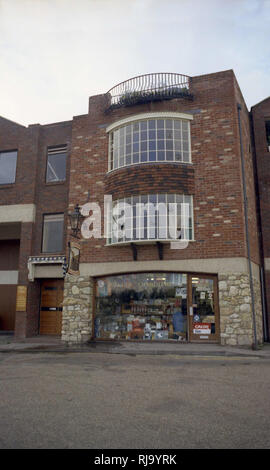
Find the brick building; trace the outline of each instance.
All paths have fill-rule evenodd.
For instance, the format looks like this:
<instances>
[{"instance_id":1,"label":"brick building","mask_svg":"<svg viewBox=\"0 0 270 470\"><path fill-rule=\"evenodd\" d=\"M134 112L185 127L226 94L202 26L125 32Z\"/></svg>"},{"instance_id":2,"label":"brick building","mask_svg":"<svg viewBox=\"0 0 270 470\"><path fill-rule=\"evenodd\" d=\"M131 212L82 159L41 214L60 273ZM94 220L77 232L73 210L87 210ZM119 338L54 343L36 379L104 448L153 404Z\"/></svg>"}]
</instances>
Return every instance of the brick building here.
<instances>
[{"instance_id":1,"label":"brick building","mask_svg":"<svg viewBox=\"0 0 270 470\"><path fill-rule=\"evenodd\" d=\"M269 97L251 108L251 129L253 137L253 151L255 163L255 172L256 194L258 220L260 253L261 275L262 282L265 294L262 298L265 312L268 312L268 321L264 321L265 331L265 336L269 338L270 316L270 231L270 217L269 213L270 205L270 164L269 159L270 153L270 99ZM267 332L267 323L268 325L268 335Z\"/></svg>"},{"instance_id":2,"label":"brick building","mask_svg":"<svg viewBox=\"0 0 270 470\"><path fill-rule=\"evenodd\" d=\"M61 334L64 341L80 342L92 339L197 341L236 345L248 345L268 339L267 304L263 288L268 284L267 216L266 140L267 116L270 122L269 101L256 105L249 114L233 72L228 71L189 78L178 74L152 74L131 79L111 89L108 93L90 97L88 113L66 122L25 127L1 118L0 131L0 330L15 330L16 336L29 336L37 334ZM80 240L75 239L66 214L73 211L78 203L84 216ZM62 266L67 259L70 269L64 280Z\"/></svg>"}]
</instances>

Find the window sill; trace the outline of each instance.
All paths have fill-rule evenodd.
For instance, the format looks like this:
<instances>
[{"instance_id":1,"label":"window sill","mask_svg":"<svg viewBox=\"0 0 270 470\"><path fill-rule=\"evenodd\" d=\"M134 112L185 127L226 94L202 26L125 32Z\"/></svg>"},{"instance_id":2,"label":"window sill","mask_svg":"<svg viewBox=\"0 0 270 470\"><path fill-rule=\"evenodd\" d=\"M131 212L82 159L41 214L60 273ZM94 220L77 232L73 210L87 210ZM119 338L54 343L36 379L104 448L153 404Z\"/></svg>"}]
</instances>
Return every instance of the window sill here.
<instances>
[{"instance_id":1,"label":"window sill","mask_svg":"<svg viewBox=\"0 0 270 470\"><path fill-rule=\"evenodd\" d=\"M63 180L65 181L51 182L45 182L45 185L48 186L61 185L65 185L63 184L67 183L67 180Z\"/></svg>"}]
</instances>

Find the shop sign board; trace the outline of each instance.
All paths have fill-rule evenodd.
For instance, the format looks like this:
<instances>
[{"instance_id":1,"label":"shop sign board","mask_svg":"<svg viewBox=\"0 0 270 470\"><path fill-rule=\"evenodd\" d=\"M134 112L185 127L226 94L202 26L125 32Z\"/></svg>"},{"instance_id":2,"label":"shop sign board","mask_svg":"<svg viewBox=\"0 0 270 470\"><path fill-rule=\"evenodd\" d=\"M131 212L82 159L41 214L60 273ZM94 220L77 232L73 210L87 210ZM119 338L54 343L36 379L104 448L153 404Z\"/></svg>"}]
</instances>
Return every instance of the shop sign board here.
<instances>
[{"instance_id":1,"label":"shop sign board","mask_svg":"<svg viewBox=\"0 0 270 470\"><path fill-rule=\"evenodd\" d=\"M196 334L211 334L211 323L193 323L193 333Z\"/></svg>"},{"instance_id":2,"label":"shop sign board","mask_svg":"<svg viewBox=\"0 0 270 470\"><path fill-rule=\"evenodd\" d=\"M20 311L24 312L26 311L27 297L27 286L17 286L16 308L16 311Z\"/></svg>"}]
</instances>

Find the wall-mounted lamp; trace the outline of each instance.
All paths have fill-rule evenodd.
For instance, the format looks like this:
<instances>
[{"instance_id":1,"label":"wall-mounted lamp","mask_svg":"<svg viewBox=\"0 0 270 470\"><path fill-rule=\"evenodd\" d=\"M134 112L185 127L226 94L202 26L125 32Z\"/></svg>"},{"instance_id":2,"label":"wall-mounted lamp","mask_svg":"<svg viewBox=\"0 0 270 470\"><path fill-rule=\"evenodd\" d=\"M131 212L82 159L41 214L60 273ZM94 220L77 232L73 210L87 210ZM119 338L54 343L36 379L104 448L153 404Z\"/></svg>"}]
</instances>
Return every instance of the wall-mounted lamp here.
<instances>
[{"instance_id":1,"label":"wall-mounted lamp","mask_svg":"<svg viewBox=\"0 0 270 470\"><path fill-rule=\"evenodd\" d=\"M82 219L84 218L80 212L80 208L78 204L75 205L74 211L68 214L69 219L72 231L72 235L77 238L81 238L78 235L80 231L81 227Z\"/></svg>"}]
</instances>

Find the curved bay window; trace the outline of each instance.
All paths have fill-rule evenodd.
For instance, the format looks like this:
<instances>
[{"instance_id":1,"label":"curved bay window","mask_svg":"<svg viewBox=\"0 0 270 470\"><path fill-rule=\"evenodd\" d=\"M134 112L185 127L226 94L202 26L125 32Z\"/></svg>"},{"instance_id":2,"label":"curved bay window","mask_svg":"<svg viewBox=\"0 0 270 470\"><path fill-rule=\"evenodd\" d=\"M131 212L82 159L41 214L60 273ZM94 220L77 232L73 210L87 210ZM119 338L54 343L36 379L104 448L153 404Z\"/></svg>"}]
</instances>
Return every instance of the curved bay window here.
<instances>
[{"instance_id":1,"label":"curved bay window","mask_svg":"<svg viewBox=\"0 0 270 470\"><path fill-rule=\"evenodd\" d=\"M107 244L113 244L144 241L169 241L176 240L189 241L193 240L193 211L192 196L188 195L168 194L153 194L147 195L132 196L115 201L114 200L108 210L108 225Z\"/></svg>"},{"instance_id":2,"label":"curved bay window","mask_svg":"<svg viewBox=\"0 0 270 470\"><path fill-rule=\"evenodd\" d=\"M112 170L130 165L150 162L174 162L191 163L190 134L190 128L189 119L177 119L169 118L144 119L139 121L129 122L110 131L109 140L109 170Z\"/></svg>"},{"instance_id":3,"label":"curved bay window","mask_svg":"<svg viewBox=\"0 0 270 470\"><path fill-rule=\"evenodd\" d=\"M96 290L95 327L95 337L103 339L154 340L186 340L187 334L187 275L178 273L155 272L153 273L139 273L105 277L97 279Z\"/></svg>"}]
</instances>

